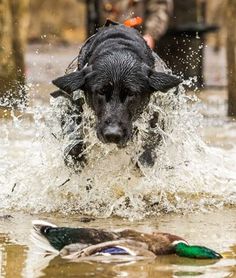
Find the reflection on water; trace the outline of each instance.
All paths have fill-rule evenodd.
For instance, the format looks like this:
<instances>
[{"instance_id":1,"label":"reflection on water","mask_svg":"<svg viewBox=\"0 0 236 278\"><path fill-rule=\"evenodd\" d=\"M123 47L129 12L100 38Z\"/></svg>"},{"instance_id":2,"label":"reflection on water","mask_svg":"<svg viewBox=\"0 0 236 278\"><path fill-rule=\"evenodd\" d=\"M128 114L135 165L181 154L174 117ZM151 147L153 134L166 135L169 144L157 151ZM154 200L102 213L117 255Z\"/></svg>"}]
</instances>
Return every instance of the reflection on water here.
<instances>
[{"instance_id":1,"label":"reflection on water","mask_svg":"<svg viewBox=\"0 0 236 278\"><path fill-rule=\"evenodd\" d=\"M7 278L14 277L19 278L17 277L22 277L22 271L25 265L27 247L26 246L10 243L9 240L8 235L4 234L0 234L0 263L1 261L0 268L0 276L1 278L5 277Z\"/></svg>"},{"instance_id":2,"label":"reflection on water","mask_svg":"<svg viewBox=\"0 0 236 278\"><path fill-rule=\"evenodd\" d=\"M27 278L40 277L50 278L71 277L102 277L106 278L115 277L140 277L149 278L158 277L162 278L171 277L198 277L209 278L236 277L236 209L224 209L226 210L202 214L202 213L190 215L167 215L152 219L148 219L140 221L134 221L129 223L125 220L112 218L113 219L97 219L89 223L85 223L79 222L79 218L75 216L69 219L56 216L36 216L39 218L62 225L77 226L101 227L109 229L116 229L128 227L135 228L143 231L152 230L166 231L177 234L184 237L190 242L194 244L203 244L220 252L225 257L219 261L205 260L196 260L178 257L174 255L166 256L160 256L154 260L142 260L134 261L127 258L113 262L108 259L104 258L98 261L68 261L59 257L51 257L41 253L29 240L29 236L31 225L31 220L36 217L19 214L13 214L14 218L7 220L1 220L0 225L0 230L4 232L0 236L0 242L1 278L14 278L23 277Z\"/></svg>"}]
</instances>

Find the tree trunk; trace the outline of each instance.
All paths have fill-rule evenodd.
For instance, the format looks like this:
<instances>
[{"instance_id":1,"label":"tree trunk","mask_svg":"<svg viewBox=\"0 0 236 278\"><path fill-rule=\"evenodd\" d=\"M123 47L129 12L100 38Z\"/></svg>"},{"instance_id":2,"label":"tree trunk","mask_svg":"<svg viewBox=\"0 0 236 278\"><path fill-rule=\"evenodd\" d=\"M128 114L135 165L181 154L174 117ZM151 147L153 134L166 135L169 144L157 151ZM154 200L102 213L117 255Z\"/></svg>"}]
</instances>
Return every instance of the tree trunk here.
<instances>
[{"instance_id":1,"label":"tree trunk","mask_svg":"<svg viewBox=\"0 0 236 278\"><path fill-rule=\"evenodd\" d=\"M28 8L29 0L0 0L0 96L9 98L13 99L21 97L20 94L23 90L23 86L25 82L24 52L26 41L27 30L28 20Z\"/></svg>"},{"instance_id":2,"label":"tree trunk","mask_svg":"<svg viewBox=\"0 0 236 278\"><path fill-rule=\"evenodd\" d=\"M236 0L228 0L227 13L227 27L228 31L227 38L227 48L228 74L228 115L231 116L236 116L236 29L235 31L236 25Z\"/></svg>"}]
</instances>

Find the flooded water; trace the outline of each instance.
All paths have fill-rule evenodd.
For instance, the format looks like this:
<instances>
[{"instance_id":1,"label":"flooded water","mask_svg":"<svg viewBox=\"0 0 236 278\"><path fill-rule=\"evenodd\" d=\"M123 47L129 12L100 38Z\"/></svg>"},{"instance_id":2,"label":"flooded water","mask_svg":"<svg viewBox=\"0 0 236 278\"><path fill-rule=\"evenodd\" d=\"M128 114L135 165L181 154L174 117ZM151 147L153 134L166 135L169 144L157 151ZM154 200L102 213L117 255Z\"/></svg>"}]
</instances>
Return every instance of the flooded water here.
<instances>
[{"instance_id":1,"label":"flooded water","mask_svg":"<svg viewBox=\"0 0 236 278\"><path fill-rule=\"evenodd\" d=\"M45 216L47 215L33 216L22 214L12 214L13 218L5 219L0 220L1 229L0 240L1 247L0 252L1 267L0 269L1 277L13 278L22 277L92 277L138 277L167 277L236 277L236 209L226 209L217 212L199 213L188 215L164 215L149 219L129 222L128 221L114 218L104 219L97 219L86 224L81 222L79 216L62 217L57 215ZM61 225L65 225L75 227L81 226L92 227L101 227L109 229L117 229L129 227L144 231L150 231L155 230L166 231L183 236L190 242L194 244L203 244L216 250L221 252L224 257L221 261L201 260L196 260L178 257L174 255L165 256L161 256L154 260L142 260L134 261L124 257L123 260L112 262L104 258L104 261L87 261L75 262L61 259L60 257L52 257L39 254L32 244L29 240L29 235L31 227L31 220L39 217Z\"/></svg>"},{"instance_id":2,"label":"flooded water","mask_svg":"<svg viewBox=\"0 0 236 278\"><path fill-rule=\"evenodd\" d=\"M48 84L52 78L63 73L67 63L76 55L71 49L61 48L55 56L52 48L31 51L27 56L30 99L31 105L19 111L1 109L0 160L0 203L1 215L9 217L0 217L0 277L138 277L226 277L236 277L236 122L226 116L226 100L224 91L208 91L200 94L201 102L191 95L183 92L177 97L173 94L154 94L149 106L139 121L135 123L139 133L125 150L120 150L113 146L102 145L97 139L94 130L95 119L89 108L84 106L83 125L87 147L86 152L88 163L79 174L64 165L63 152L68 141L59 136L60 128L57 119L59 111L48 105L48 94L53 88ZM59 225L116 228L131 227L147 231L156 230L173 233L183 237L190 242L207 246L223 254L225 259L218 261L199 261L169 256L160 257L154 261L84 262L70 262L57 257L53 258L38 255L29 240L31 219L45 219ZM148 120L154 111L160 112L159 124L154 131L162 136L163 143L155 150L158 159L153 168L136 167L137 158L141 153L146 134ZM79 215L90 215L98 219L86 224L79 222ZM165 121L165 129L161 130L161 121Z\"/></svg>"}]
</instances>

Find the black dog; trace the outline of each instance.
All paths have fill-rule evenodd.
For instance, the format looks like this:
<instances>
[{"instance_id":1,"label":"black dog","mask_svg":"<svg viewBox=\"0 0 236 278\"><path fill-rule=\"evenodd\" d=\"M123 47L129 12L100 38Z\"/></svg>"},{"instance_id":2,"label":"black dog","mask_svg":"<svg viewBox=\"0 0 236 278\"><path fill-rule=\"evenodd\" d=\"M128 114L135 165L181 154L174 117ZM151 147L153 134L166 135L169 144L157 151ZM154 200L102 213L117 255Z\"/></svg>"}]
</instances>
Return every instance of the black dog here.
<instances>
[{"instance_id":1,"label":"black dog","mask_svg":"<svg viewBox=\"0 0 236 278\"><path fill-rule=\"evenodd\" d=\"M79 89L84 90L86 101L95 112L97 120L97 137L104 143L114 143L123 148L132 136L132 122L138 118L148 103L152 92L157 91L167 92L170 88L177 86L181 81L178 77L154 70L154 59L152 50L149 48L139 32L132 28L127 27L109 21L104 27L99 30L96 34L89 38L82 48L78 57L78 70L53 80L53 84L63 91L57 91L51 94L55 97L65 94L70 95L75 91ZM82 146L75 146L74 150L72 149L70 155L78 156Z\"/></svg>"}]
</instances>

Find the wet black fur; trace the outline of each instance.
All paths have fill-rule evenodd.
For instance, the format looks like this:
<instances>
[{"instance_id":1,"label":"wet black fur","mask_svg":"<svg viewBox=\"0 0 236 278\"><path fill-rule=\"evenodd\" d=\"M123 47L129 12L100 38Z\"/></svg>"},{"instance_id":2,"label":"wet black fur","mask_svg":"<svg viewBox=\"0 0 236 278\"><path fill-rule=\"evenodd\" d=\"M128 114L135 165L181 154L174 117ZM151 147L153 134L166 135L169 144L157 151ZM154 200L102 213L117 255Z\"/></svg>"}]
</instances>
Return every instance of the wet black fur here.
<instances>
[{"instance_id":1,"label":"wet black fur","mask_svg":"<svg viewBox=\"0 0 236 278\"><path fill-rule=\"evenodd\" d=\"M167 74L163 72L156 72L154 69L154 58L150 49L138 31L120 24L110 24L109 26L101 28L95 35L89 38L82 48L78 57L78 62L79 66L77 71L53 80L53 84L57 86L61 90L51 94L55 97L62 95L70 96L74 90L82 89L85 93L87 102L95 112L97 119L97 135L100 140L105 143L114 142L120 147L124 147L128 140L132 139L132 122L138 118L148 103L152 92L157 91L167 92L170 88L177 86L181 81L178 77ZM111 130L117 132L119 136L116 137L106 136Z\"/></svg>"}]
</instances>

